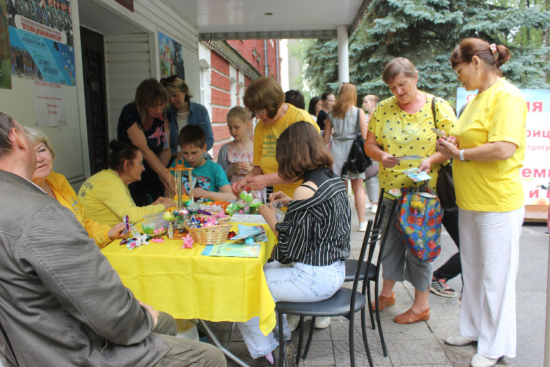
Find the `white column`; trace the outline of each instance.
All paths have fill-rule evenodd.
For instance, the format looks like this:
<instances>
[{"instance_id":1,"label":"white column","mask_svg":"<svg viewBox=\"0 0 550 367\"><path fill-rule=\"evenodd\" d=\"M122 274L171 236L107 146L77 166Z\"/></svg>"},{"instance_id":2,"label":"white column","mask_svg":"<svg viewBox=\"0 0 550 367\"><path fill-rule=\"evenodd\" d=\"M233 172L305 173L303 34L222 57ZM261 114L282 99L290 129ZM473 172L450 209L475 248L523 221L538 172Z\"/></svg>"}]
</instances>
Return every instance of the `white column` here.
<instances>
[{"instance_id":1,"label":"white column","mask_svg":"<svg viewBox=\"0 0 550 367\"><path fill-rule=\"evenodd\" d=\"M339 81L340 85L345 82L349 82L349 66L348 43L348 30L346 25L337 26L338 52L338 73Z\"/></svg>"}]
</instances>

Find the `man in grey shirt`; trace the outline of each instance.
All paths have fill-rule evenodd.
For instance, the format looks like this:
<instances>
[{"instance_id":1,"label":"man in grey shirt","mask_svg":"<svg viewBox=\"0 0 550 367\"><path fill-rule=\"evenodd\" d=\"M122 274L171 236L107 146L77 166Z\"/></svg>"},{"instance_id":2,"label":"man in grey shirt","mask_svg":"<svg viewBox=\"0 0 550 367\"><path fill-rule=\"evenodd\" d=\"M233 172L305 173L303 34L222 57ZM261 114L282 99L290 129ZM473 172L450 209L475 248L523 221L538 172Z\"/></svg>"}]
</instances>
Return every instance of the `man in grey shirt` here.
<instances>
[{"instance_id":1,"label":"man in grey shirt","mask_svg":"<svg viewBox=\"0 0 550 367\"><path fill-rule=\"evenodd\" d=\"M78 366L226 366L225 356L212 345L161 334L176 334L175 321L170 316L138 301L129 289L124 287L119 277L72 213L30 181L36 166L36 153L22 127L9 116L0 111L0 270L0 332L0 358L4 365L73 367ZM8 337L11 350L4 336Z\"/></svg>"}]
</instances>

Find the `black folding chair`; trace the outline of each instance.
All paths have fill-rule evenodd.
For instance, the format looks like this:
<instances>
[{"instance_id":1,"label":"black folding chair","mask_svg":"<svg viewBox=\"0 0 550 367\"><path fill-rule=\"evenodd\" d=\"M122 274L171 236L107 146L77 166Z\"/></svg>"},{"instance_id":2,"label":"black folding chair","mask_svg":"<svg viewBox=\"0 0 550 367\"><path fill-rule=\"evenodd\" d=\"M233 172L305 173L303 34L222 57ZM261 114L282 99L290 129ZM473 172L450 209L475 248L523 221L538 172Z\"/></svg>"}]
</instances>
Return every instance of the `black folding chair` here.
<instances>
[{"instance_id":1,"label":"black folding chair","mask_svg":"<svg viewBox=\"0 0 550 367\"><path fill-rule=\"evenodd\" d=\"M316 302L305 303L285 302L277 302L276 309L278 313L280 345L283 345L282 314L290 314L300 316L300 334L296 364L299 365L300 356L303 339L303 321L305 316L312 316L312 322L308 340L304 353L303 359L306 359L312 339L315 321L316 317L344 316L349 322L349 333L350 359L351 367L355 367L354 342L354 314L361 310L361 315L362 335L366 353L370 366L373 366L373 364L367 339L365 319L366 295L366 283L363 282L362 292L358 292L358 285L360 281L360 270L357 268L352 289L342 287L334 296L327 300ZM368 248L374 248L378 242L385 241L385 234L381 226L386 222L380 219L377 226L373 226L374 222L369 220L365 234L358 262L363 263ZM386 212L390 212L387 218L390 220L393 212L387 205L382 205L380 210L384 218ZM280 348L280 360L284 361L284 348Z\"/></svg>"},{"instance_id":2,"label":"black folding chair","mask_svg":"<svg viewBox=\"0 0 550 367\"><path fill-rule=\"evenodd\" d=\"M372 245L369 249L366 262L361 262L358 260L350 259L346 260L346 276L345 281L348 282L354 281L357 268L359 263L362 263L360 275L359 275L361 282L367 279L366 286L366 294L368 301L367 309L368 308L373 331L376 329L374 315L371 306L370 282L374 282L375 290L375 295L378 295L380 264L381 255L384 248L385 240L380 242L380 249L377 261L373 264L373 259L376 247ZM375 217L374 224L375 228L380 228L381 232L384 236L389 229L387 226L398 208L398 200L394 197L388 194L382 188L378 203L378 209ZM383 334L379 310L378 297L376 296L375 304L376 320L378 327L384 357L388 357L385 341ZM362 317L366 316L362 312Z\"/></svg>"}]
</instances>

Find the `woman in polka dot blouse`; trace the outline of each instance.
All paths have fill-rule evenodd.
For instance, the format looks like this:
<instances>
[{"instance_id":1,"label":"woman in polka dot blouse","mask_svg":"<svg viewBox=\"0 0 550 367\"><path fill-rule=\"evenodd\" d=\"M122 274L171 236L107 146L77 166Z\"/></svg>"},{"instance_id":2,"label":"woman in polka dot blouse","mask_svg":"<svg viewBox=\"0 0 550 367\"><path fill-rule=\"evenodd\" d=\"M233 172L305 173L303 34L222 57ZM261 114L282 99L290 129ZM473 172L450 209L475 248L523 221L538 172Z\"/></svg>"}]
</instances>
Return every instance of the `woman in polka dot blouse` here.
<instances>
[{"instance_id":1,"label":"woman in polka dot blouse","mask_svg":"<svg viewBox=\"0 0 550 367\"><path fill-rule=\"evenodd\" d=\"M369 123L369 129L365 145L365 152L372 158L380 163L379 180L381 186L387 191L392 189L412 186L412 180L402 173L404 170L417 167L426 172L433 178L428 183L435 190L439 169L447 159L436 150L437 135L431 129L437 128L448 136L451 129L456 121L456 117L452 108L445 100L437 98L435 103L436 117L433 116L431 105L434 96L417 89L418 71L408 59L399 57L392 60L386 65L383 74L383 79L394 96L379 103ZM407 280L415 287L415 299L411 309L395 317L394 322L405 324L428 320L430 315L428 298L433 269L431 262L422 264L410 253L398 235L394 224L390 223L391 227L382 256L383 272L383 288L379 297L380 310L396 303L393 288L396 282ZM411 160L400 160L396 158L413 155L423 157Z\"/></svg>"}]
</instances>

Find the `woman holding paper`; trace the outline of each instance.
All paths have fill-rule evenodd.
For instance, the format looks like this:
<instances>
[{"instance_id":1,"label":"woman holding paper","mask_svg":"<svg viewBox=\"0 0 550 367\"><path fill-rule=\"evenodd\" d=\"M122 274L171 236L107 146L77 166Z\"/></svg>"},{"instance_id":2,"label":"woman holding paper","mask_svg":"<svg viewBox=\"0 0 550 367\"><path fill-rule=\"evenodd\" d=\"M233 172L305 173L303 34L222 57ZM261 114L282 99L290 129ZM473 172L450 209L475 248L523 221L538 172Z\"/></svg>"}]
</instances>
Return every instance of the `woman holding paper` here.
<instances>
[{"instance_id":1,"label":"woman holding paper","mask_svg":"<svg viewBox=\"0 0 550 367\"><path fill-rule=\"evenodd\" d=\"M446 343L455 346L462 346L477 343L477 353L472 357L471 366L494 366L502 356L514 358L516 354L516 293L515 288L519 259L519 244L524 215L524 198L522 180L520 172L525 156L527 106L521 91L502 77L501 66L512 57L507 47L489 43L476 37L462 40L452 53L451 64L466 90L479 92L468 104L448 140L438 140L437 149L447 157L454 158L453 170L459 216L460 249L464 288L459 319L460 334L446 339ZM472 188L476 188L476 195L472 194Z\"/></svg>"},{"instance_id":2,"label":"woman holding paper","mask_svg":"<svg viewBox=\"0 0 550 367\"><path fill-rule=\"evenodd\" d=\"M392 60L387 64L383 72L383 79L394 96L379 103L370 119L365 147L366 154L380 163L379 180L380 184L386 191L412 186L414 181L402 172L415 167L431 176L428 184L435 190L440 165L448 159L436 151L437 134L431 128L436 128L448 134L457 120L450 105L444 100L437 98L435 102L435 120L432 111L432 101L435 97L419 90L417 86L418 78L418 71L408 59L399 57ZM407 324L430 319L430 312L428 300L432 273L432 262L421 263L409 252L399 236L394 223L390 223L393 229L389 233L382 258L383 270L383 288L379 297L380 312L386 307L396 304L393 288L397 281L409 281L415 288L415 299L411 309L395 317L394 321L401 324Z\"/></svg>"}]
</instances>

